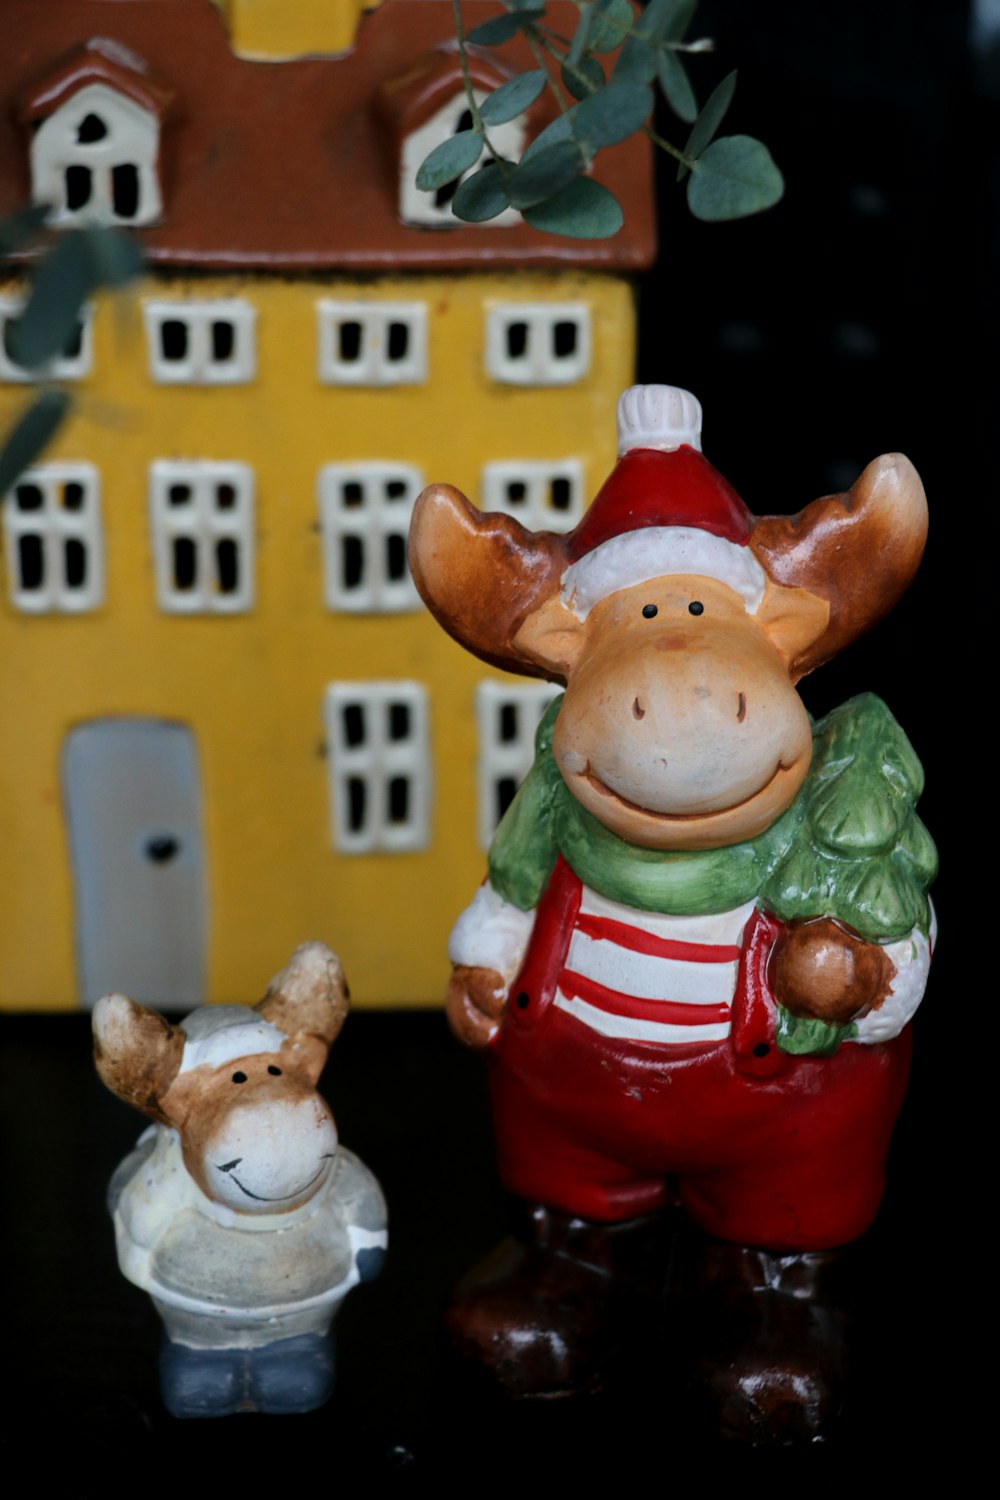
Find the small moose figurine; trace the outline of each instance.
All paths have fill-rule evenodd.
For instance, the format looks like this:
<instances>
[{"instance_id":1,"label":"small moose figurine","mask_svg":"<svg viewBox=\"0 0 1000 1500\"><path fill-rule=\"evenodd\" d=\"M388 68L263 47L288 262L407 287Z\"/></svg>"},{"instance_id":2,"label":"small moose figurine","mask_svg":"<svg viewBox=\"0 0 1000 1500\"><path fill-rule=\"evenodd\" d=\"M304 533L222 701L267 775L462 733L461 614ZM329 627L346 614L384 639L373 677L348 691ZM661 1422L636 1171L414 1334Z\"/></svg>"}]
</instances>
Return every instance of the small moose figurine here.
<instances>
[{"instance_id":1,"label":"small moose figurine","mask_svg":"<svg viewBox=\"0 0 1000 1500\"><path fill-rule=\"evenodd\" d=\"M333 1381L332 1317L350 1288L378 1273L387 1242L385 1205L377 1181L356 1156L339 1146L333 1117L315 1085L349 1008L340 962L324 944L301 946L255 1009L237 1005L201 1006L176 1027L119 994L100 999L93 1015L96 1066L107 1087L155 1121L114 1174L109 1191L121 1269L129 1279L149 1292L166 1327L160 1370L163 1402L178 1417L226 1415L241 1411L281 1413L310 1411L330 1397Z\"/></svg>"},{"instance_id":2,"label":"small moose figurine","mask_svg":"<svg viewBox=\"0 0 1000 1500\"><path fill-rule=\"evenodd\" d=\"M506 515L480 513L450 486L432 486L418 501L409 537L412 573L433 614L459 642L495 666L564 682L566 689L540 723L534 765L493 840L487 879L452 931L449 1018L461 1040L488 1051L500 1176L517 1203L518 1232L461 1286L447 1316L453 1343L511 1396L585 1393L603 1384L631 1287L663 1285L663 1216L675 1190L696 1229L692 1293L701 1344L699 1384L718 1432L755 1443L823 1437L844 1396L843 1249L869 1227L881 1198L886 1152L910 1066L909 1022L923 994L933 937L926 889L936 869L935 849L914 811L923 773L903 733L879 699L862 695L812 724L793 685L887 613L914 575L925 542L927 509L919 477L901 454L875 459L847 495L822 498L795 517L756 518L700 451L701 407L691 394L670 386L631 388L619 401L620 460L587 514L571 534L530 533Z\"/></svg>"}]
</instances>

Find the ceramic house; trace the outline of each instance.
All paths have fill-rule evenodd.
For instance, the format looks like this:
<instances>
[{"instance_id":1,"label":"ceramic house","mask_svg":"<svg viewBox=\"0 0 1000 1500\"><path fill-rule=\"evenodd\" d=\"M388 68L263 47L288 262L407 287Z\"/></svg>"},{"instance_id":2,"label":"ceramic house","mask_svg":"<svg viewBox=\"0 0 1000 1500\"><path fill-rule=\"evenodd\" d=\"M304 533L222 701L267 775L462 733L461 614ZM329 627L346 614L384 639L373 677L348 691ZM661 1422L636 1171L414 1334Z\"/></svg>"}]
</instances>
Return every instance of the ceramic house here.
<instances>
[{"instance_id":1,"label":"ceramic house","mask_svg":"<svg viewBox=\"0 0 1000 1500\"><path fill-rule=\"evenodd\" d=\"M414 168L435 142L469 122L446 0L389 0L367 11L355 0L3 0L3 14L19 45L0 56L0 212L44 200L55 230L97 218L135 231L149 271L135 292L87 308L77 333L46 375L73 392L73 413L53 444L5 498L2 526L3 775L0 818L10 874L0 915L0 1004L12 1008L73 1008L115 988L167 1008L238 999L303 936L331 941L343 955L359 1003L426 1003L443 993L447 925L477 874L493 825L531 761L533 730L552 690L491 673L445 639L423 612L405 563L410 507L425 484L447 475L487 508L508 510L533 528L569 529L615 456L607 409L632 376L635 316L629 278L653 259L650 164L641 138L608 151L597 172L623 202L626 227L608 242L557 242L514 216L477 227L455 221L448 192L417 193ZM12 264L0 288L0 422L9 426L25 398L27 374L11 358L9 329L23 301L23 268ZM509 75L517 49L476 52L472 85L485 93ZM506 127L511 151L549 119L544 101ZM479 2L462 5L468 27L496 11Z\"/></svg>"}]
</instances>

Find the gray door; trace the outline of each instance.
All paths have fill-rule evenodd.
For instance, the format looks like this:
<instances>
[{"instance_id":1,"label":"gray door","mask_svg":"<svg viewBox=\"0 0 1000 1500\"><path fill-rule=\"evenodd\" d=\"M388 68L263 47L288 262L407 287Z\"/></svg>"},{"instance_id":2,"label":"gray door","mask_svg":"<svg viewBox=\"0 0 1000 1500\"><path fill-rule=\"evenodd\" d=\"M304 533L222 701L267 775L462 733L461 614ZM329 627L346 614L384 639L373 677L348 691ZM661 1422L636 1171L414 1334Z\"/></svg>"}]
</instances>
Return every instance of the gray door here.
<instances>
[{"instance_id":1,"label":"gray door","mask_svg":"<svg viewBox=\"0 0 1000 1500\"><path fill-rule=\"evenodd\" d=\"M172 1009L188 1009L203 1001L206 933L206 898L199 771L193 734L185 725L145 718L114 718L87 723L68 733L64 753L64 788L75 888L77 954L83 1005L89 1008L105 993L119 991L138 1001Z\"/></svg>"}]
</instances>

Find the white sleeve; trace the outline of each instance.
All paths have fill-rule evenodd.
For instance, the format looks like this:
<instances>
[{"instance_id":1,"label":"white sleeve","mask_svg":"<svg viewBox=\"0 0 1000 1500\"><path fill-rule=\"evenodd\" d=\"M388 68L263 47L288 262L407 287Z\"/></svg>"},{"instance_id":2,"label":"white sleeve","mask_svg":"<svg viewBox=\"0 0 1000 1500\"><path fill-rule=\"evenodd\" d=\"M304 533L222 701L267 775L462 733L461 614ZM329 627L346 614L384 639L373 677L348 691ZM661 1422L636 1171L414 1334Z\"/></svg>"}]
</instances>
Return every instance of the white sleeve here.
<instances>
[{"instance_id":1,"label":"white sleeve","mask_svg":"<svg viewBox=\"0 0 1000 1500\"><path fill-rule=\"evenodd\" d=\"M453 964L493 969L500 972L508 988L519 970L534 923L535 909L526 912L507 902L485 881L479 888L471 904L461 913L452 930L449 945L449 956Z\"/></svg>"},{"instance_id":2,"label":"white sleeve","mask_svg":"<svg viewBox=\"0 0 1000 1500\"><path fill-rule=\"evenodd\" d=\"M908 937L884 946L884 951L895 965L897 971L882 1004L857 1021L857 1041L868 1044L884 1042L898 1035L912 1018L920 1004L925 990L931 957L936 938L936 920L932 907L929 939L915 928Z\"/></svg>"}]
</instances>

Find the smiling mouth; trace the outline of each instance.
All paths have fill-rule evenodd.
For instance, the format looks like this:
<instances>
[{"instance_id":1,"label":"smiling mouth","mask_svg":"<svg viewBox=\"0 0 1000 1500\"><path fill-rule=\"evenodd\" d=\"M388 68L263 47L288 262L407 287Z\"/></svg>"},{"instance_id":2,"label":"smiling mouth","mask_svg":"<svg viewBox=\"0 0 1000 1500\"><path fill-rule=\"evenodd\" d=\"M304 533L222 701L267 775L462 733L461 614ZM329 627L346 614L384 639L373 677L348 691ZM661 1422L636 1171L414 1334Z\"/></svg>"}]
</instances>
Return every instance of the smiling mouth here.
<instances>
[{"instance_id":1,"label":"smiling mouth","mask_svg":"<svg viewBox=\"0 0 1000 1500\"><path fill-rule=\"evenodd\" d=\"M334 1153L330 1152L323 1155L320 1159L321 1164L313 1176L296 1190L288 1194L274 1197L268 1197L254 1193L241 1182L231 1167L223 1165L218 1167L247 1197L257 1202L274 1203L286 1202L301 1196L305 1192L321 1177L325 1169L325 1163L333 1158Z\"/></svg>"},{"instance_id":2,"label":"smiling mouth","mask_svg":"<svg viewBox=\"0 0 1000 1500\"><path fill-rule=\"evenodd\" d=\"M655 820L672 824L699 821L729 814L751 803L765 792L781 774L791 769L779 761L773 773L757 790L738 802L710 812L682 813L661 813L630 800L617 793L592 772L589 762L585 771L579 774L580 779L587 782L598 794L629 810Z\"/></svg>"}]
</instances>

